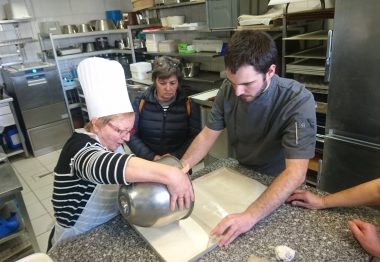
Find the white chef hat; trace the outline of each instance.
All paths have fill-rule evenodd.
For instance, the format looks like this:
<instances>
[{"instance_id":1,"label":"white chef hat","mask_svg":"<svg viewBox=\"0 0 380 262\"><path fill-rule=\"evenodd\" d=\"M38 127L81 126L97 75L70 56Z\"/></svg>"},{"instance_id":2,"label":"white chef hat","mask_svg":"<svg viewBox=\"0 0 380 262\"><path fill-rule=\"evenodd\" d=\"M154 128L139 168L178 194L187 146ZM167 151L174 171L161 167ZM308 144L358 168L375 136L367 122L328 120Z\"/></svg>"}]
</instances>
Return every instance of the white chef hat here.
<instances>
[{"instance_id":1,"label":"white chef hat","mask_svg":"<svg viewBox=\"0 0 380 262\"><path fill-rule=\"evenodd\" d=\"M85 59L79 63L77 70L80 83L85 97L89 118L100 117L129 112L133 112L133 110L129 97L123 68L119 62L102 58L94 57Z\"/></svg>"}]
</instances>

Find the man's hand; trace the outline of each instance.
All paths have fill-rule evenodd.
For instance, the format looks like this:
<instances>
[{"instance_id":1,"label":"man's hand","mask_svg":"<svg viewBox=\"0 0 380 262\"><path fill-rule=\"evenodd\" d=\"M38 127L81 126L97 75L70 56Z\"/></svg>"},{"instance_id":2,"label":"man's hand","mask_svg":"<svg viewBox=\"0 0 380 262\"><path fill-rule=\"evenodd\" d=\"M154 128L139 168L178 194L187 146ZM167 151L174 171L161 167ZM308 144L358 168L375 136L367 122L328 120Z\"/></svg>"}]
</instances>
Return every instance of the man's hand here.
<instances>
[{"instance_id":1,"label":"man's hand","mask_svg":"<svg viewBox=\"0 0 380 262\"><path fill-rule=\"evenodd\" d=\"M246 232L255 225L253 224L251 216L248 212L241 213L231 214L227 216L220 222L218 224L210 233L213 236L220 237L219 244L220 247L227 246L237 237L241 234Z\"/></svg>"},{"instance_id":2,"label":"man's hand","mask_svg":"<svg viewBox=\"0 0 380 262\"><path fill-rule=\"evenodd\" d=\"M324 208L324 204L323 197L318 196L304 190L297 190L285 201L287 202L294 206L298 206L311 209L320 209Z\"/></svg>"},{"instance_id":3,"label":"man's hand","mask_svg":"<svg viewBox=\"0 0 380 262\"><path fill-rule=\"evenodd\" d=\"M375 226L371 224L358 219L355 219L348 222L348 224L349 228L354 236L363 248L371 255L377 258L380 258L380 235L378 234Z\"/></svg>"}]
</instances>

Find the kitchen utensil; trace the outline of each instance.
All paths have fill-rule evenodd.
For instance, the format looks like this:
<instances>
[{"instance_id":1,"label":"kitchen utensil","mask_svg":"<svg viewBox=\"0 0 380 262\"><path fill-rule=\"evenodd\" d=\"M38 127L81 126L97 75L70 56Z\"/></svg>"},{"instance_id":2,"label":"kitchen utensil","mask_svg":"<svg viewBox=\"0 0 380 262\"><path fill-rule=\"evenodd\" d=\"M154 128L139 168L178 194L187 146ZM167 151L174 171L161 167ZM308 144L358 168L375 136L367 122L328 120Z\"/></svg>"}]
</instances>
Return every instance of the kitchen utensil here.
<instances>
[{"instance_id":1,"label":"kitchen utensil","mask_svg":"<svg viewBox=\"0 0 380 262\"><path fill-rule=\"evenodd\" d=\"M122 20L118 20L116 23L116 28L119 29L126 29L127 27L128 26L124 25L124 20L120 19Z\"/></svg>"},{"instance_id":2,"label":"kitchen utensil","mask_svg":"<svg viewBox=\"0 0 380 262\"><path fill-rule=\"evenodd\" d=\"M87 32L91 32L93 31L92 27L88 24L79 24L78 27L78 32L81 33Z\"/></svg>"},{"instance_id":3,"label":"kitchen utensil","mask_svg":"<svg viewBox=\"0 0 380 262\"><path fill-rule=\"evenodd\" d=\"M198 75L199 73L200 67L200 63L198 62L187 62L189 63L184 63L183 68L183 73L185 78L190 78Z\"/></svg>"},{"instance_id":4,"label":"kitchen utensil","mask_svg":"<svg viewBox=\"0 0 380 262\"><path fill-rule=\"evenodd\" d=\"M94 32L95 30L95 25L97 20L92 20L88 22L89 26L93 29Z\"/></svg>"},{"instance_id":5,"label":"kitchen utensil","mask_svg":"<svg viewBox=\"0 0 380 262\"><path fill-rule=\"evenodd\" d=\"M125 48L127 49L131 49L131 44L130 39L131 38L127 37L125 39Z\"/></svg>"},{"instance_id":6,"label":"kitchen utensil","mask_svg":"<svg viewBox=\"0 0 380 262\"><path fill-rule=\"evenodd\" d=\"M177 208L173 211L171 211L169 206L170 202L170 195L166 186L162 184L145 182L143 183L132 183L132 184L120 187L118 198L119 208L122 215L129 223L139 226L146 227L158 227L170 224L170 223L189 217L194 207L194 203L193 201L189 209L180 210ZM182 168L181 162L176 158L172 156L165 156L156 162L177 167Z\"/></svg>"},{"instance_id":7,"label":"kitchen utensil","mask_svg":"<svg viewBox=\"0 0 380 262\"><path fill-rule=\"evenodd\" d=\"M95 44L96 50L104 50L109 48L108 38L106 37L97 37L99 38L95 38Z\"/></svg>"},{"instance_id":8,"label":"kitchen utensil","mask_svg":"<svg viewBox=\"0 0 380 262\"><path fill-rule=\"evenodd\" d=\"M92 52L96 50L95 47L95 42L86 42L88 43L83 43L83 48L84 52Z\"/></svg>"},{"instance_id":9,"label":"kitchen utensil","mask_svg":"<svg viewBox=\"0 0 380 262\"><path fill-rule=\"evenodd\" d=\"M126 48L125 43L123 39L119 40L115 40L115 48L117 48L122 50Z\"/></svg>"},{"instance_id":10,"label":"kitchen utensil","mask_svg":"<svg viewBox=\"0 0 380 262\"><path fill-rule=\"evenodd\" d=\"M73 34L78 32L78 29L76 25L70 24L68 25L63 25L62 28L62 33L65 34Z\"/></svg>"},{"instance_id":11,"label":"kitchen utensil","mask_svg":"<svg viewBox=\"0 0 380 262\"><path fill-rule=\"evenodd\" d=\"M102 19L100 20L96 20L95 25L95 31L100 31L115 30L116 28L115 24L109 19Z\"/></svg>"}]
</instances>

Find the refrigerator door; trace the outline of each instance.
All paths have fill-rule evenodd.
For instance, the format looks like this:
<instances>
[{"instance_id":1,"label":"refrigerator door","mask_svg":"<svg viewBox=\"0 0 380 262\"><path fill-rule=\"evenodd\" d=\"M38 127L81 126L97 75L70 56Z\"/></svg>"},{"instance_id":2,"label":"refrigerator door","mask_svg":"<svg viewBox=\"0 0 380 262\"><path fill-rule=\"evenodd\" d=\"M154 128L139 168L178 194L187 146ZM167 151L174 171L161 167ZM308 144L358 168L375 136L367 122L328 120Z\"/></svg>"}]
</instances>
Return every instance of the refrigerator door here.
<instances>
[{"instance_id":1,"label":"refrigerator door","mask_svg":"<svg viewBox=\"0 0 380 262\"><path fill-rule=\"evenodd\" d=\"M325 139L322 172L318 185L319 188L331 193L339 191L374 179L379 178L380 162L380 145L364 142L359 140L349 139L343 137L326 135Z\"/></svg>"},{"instance_id":2,"label":"refrigerator door","mask_svg":"<svg viewBox=\"0 0 380 262\"><path fill-rule=\"evenodd\" d=\"M335 7L334 30L332 42L331 69L331 75L329 87L326 129L328 133L349 137L374 143L380 144L380 94L379 90L380 76L380 52L377 51L380 43L380 18L379 14L380 6L380 1L376 0L361 1L353 0L337 0Z\"/></svg>"}]
</instances>

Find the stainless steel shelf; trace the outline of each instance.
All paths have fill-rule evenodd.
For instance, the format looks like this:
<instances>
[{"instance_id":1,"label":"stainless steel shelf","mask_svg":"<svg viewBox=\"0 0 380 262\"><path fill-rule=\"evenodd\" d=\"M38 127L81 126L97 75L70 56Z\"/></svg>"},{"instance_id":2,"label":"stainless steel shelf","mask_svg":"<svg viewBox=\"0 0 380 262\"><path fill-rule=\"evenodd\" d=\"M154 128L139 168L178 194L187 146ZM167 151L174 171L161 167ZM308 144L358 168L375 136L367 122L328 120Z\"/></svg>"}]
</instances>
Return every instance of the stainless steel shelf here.
<instances>
[{"instance_id":1,"label":"stainless steel shelf","mask_svg":"<svg viewBox=\"0 0 380 262\"><path fill-rule=\"evenodd\" d=\"M193 2L188 2L178 3L166 5L161 5L153 7L148 8L148 10L150 10L164 9L180 7L186 6L202 4L205 4L206 1L191 1Z\"/></svg>"},{"instance_id":2,"label":"stainless steel shelf","mask_svg":"<svg viewBox=\"0 0 380 262\"><path fill-rule=\"evenodd\" d=\"M119 34L123 33L127 34L128 33L128 29L114 29L116 30L99 31L87 32L83 33L67 34L62 34L56 35L52 34L50 35L51 39L55 40L62 39L67 39L84 37L93 36L107 35L114 34Z\"/></svg>"},{"instance_id":3,"label":"stainless steel shelf","mask_svg":"<svg viewBox=\"0 0 380 262\"><path fill-rule=\"evenodd\" d=\"M283 40L328 40L328 31L324 30L318 30L320 31L308 32L310 33L301 34L289 37L283 38Z\"/></svg>"},{"instance_id":4,"label":"stainless steel shelf","mask_svg":"<svg viewBox=\"0 0 380 262\"><path fill-rule=\"evenodd\" d=\"M301 74L314 75L324 76L325 74L325 64L324 66L325 61L324 60L314 59L302 59L300 60L286 64L286 72L289 73Z\"/></svg>"},{"instance_id":5,"label":"stainless steel shelf","mask_svg":"<svg viewBox=\"0 0 380 262\"><path fill-rule=\"evenodd\" d=\"M21 56L20 55L19 53L11 53L9 54L4 54L0 55L0 59L5 58L17 56Z\"/></svg>"},{"instance_id":6,"label":"stainless steel shelf","mask_svg":"<svg viewBox=\"0 0 380 262\"><path fill-rule=\"evenodd\" d=\"M185 82L191 82L208 83L213 84L218 82L219 81L223 81L222 77L221 79L219 73L220 72L210 72L202 71L195 77L184 77L183 80ZM151 79L143 79L143 80L131 78L127 80L133 80L131 81L147 85L152 85L153 83Z\"/></svg>"},{"instance_id":7,"label":"stainless steel shelf","mask_svg":"<svg viewBox=\"0 0 380 262\"><path fill-rule=\"evenodd\" d=\"M80 108L81 106L81 104L79 103L71 103L73 104L69 104L68 106L70 110L76 108Z\"/></svg>"},{"instance_id":8,"label":"stainless steel shelf","mask_svg":"<svg viewBox=\"0 0 380 262\"><path fill-rule=\"evenodd\" d=\"M80 84L78 83L79 84L65 85L63 86L63 90L66 91L78 88L79 86L80 88Z\"/></svg>"},{"instance_id":9,"label":"stainless steel shelf","mask_svg":"<svg viewBox=\"0 0 380 262\"><path fill-rule=\"evenodd\" d=\"M131 78L127 80L132 80L134 82L146 85L152 85L153 83L151 79L141 79L143 80L139 79Z\"/></svg>"},{"instance_id":10,"label":"stainless steel shelf","mask_svg":"<svg viewBox=\"0 0 380 262\"><path fill-rule=\"evenodd\" d=\"M188 54L183 54L175 52L143 52L143 54L153 55L164 56L168 56L185 57L209 57L209 58L221 56L217 53L213 52L203 52Z\"/></svg>"},{"instance_id":11,"label":"stainless steel shelf","mask_svg":"<svg viewBox=\"0 0 380 262\"><path fill-rule=\"evenodd\" d=\"M115 53L122 54L132 54L132 51L130 50L112 49L109 49L105 50L91 52L87 52L74 54L71 55L57 56L57 60L60 61L71 59L82 58L92 56L99 56L99 55Z\"/></svg>"},{"instance_id":12,"label":"stainless steel shelf","mask_svg":"<svg viewBox=\"0 0 380 262\"><path fill-rule=\"evenodd\" d=\"M26 19L21 19L5 20L0 20L0 24L16 24L22 22L27 22L31 21L31 18L24 18Z\"/></svg>"},{"instance_id":13,"label":"stainless steel shelf","mask_svg":"<svg viewBox=\"0 0 380 262\"><path fill-rule=\"evenodd\" d=\"M0 42L0 46L16 45L21 44L33 42L38 41L36 40L31 37L26 37L28 38L22 38L9 40Z\"/></svg>"},{"instance_id":14,"label":"stainless steel shelf","mask_svg":"<svg viewBox=\"0 0 380 262\"><path fill-rule=\"evenodd\" d=\"M305 50L300 51L292 54L286 55L285 56L285 57L292 58L308 58L317 59L321 59L325 60L326 58L326 47L321 46L319 47L313 48Z\"/></svg>"},{"instance_id":15,"label":"stainless steel shelf","mask_svg":"<svg viewBox=\"0 0 380 262\"><path fill-rule=\"evenodd\" d=\"M144 34L168 34L185 33L202 33L219 32L217 31L213 31L209 29L172 29L159 29L161 30L147 31L143 31ZM231 28L230 30L227 31L231 31Z\"/></svg>"},{"instance_id":16,"label":"stainless steel shelf","mask_svg":"<svg viewBox=\"0 0 380 262\"><path fill-rule=\"evenodd\" d=\"M195 77L183 78L183 81L195 82L210 83L216 83L223 80L220 76L219 72L210 72L202 71Z\"/></svg>"}]
</instances>

